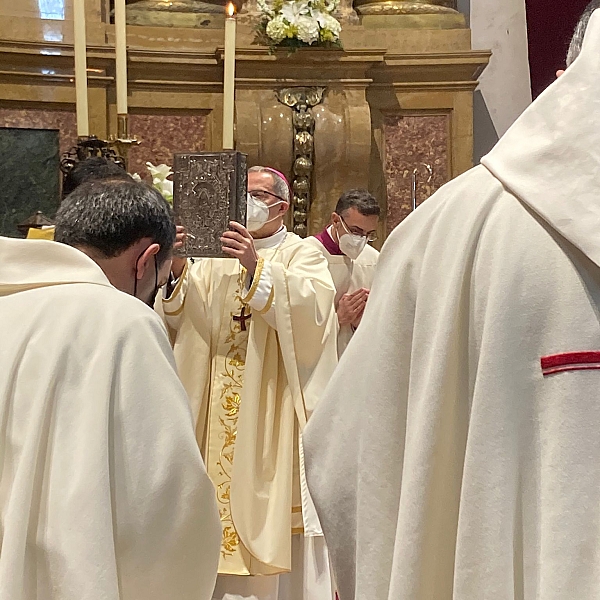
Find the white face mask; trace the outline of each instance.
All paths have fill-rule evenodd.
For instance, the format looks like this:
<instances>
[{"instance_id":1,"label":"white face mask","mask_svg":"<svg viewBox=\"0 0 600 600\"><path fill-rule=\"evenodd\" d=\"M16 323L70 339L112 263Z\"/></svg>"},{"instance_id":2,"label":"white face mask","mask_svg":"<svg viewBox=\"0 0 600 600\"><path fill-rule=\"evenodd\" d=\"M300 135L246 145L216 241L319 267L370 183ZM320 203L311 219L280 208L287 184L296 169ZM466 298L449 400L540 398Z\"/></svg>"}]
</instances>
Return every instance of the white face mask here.
<instances>
[{"instance_id":1,"label":"white face mask","mask_svg":"<svg viewBox=\"0 0 600 600\"><path fill-rule=\"evenodd\" d=\"M342 219L342 225L346 232L339 237L339 246L341 251L348 257L353 260L356 260L364 249L367 243L367 237L350 233Z\"/></svg>"},{"instance_id":2,"label":"white face mask","mask_svg":"<svg viewBox=\"0 0 600 600\"><path fill-rule=\"evenodd\" d=\"M356 260L364 249L367 243L366 237L353 234L343 234L339 240L339 246L341 251L352 260Z\"/></svg>"},{"instance_id":3,"label":"white face mask","mask_svg":"<svg viewBox=\"0 0 600 600\"><path fill-rule=\"evenodd\" d=\"M270 206L248 193L247 196L247 222L246 226L249 232L254 232L260 230L265 225L279 217L277 216L271 219L269 217L270 208L284 202L280 201Z\"/></svg>"}]
</instances>

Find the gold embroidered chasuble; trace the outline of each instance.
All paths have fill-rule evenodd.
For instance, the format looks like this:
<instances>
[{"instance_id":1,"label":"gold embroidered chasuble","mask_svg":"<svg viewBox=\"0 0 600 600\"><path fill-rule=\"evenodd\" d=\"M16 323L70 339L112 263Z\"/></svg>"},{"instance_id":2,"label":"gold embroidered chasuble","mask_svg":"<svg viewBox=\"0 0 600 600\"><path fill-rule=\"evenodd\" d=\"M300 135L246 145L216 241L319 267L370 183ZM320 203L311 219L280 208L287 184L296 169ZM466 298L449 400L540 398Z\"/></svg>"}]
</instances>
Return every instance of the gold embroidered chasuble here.
<instances>
[{"instance_id":1,"label":"gold embroidered chasuble","mask_svg":"<svg viewBox=\"0 0 600 600\"><path fill-rule=\"evenodd\" d=\"M162 302L162 310L173 342L180 375L190 397L196 422L196 433L209 475L216 488L223 531L219 573L245 575L281 573L291 570L291 534L302 530L302 521L297 438L337 364L336 329L333 309L335 290L323 254L302 243L298 236L288 233L279 247L258 249L260 260L250 291L245 288L245 273L235 259L202 259L187 268L170 298ZM273 284L267 303L258 310L249 305L264 272L268 272Z\"/></svg>"}]
</instances>

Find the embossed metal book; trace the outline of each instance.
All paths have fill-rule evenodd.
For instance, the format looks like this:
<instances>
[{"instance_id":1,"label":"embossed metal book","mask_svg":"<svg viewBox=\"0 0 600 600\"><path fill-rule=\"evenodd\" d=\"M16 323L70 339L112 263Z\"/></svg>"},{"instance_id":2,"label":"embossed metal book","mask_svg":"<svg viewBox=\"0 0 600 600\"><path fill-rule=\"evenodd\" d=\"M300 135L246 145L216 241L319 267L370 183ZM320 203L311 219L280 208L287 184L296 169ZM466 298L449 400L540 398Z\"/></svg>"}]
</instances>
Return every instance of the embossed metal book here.
<instances>
[{"instance_id":1,"label":"embossed metal book","mask_svg":"<svg viewBox=\"0 0 600 600\"><path fill-rule=\"evenodd\" d=\"M222 252L220 238L223 232L229 229L229 222L233 220L246 225L247 167L247 156L237 151L183 153L174 155L174 210L177 223L185 226L188 233L186 244L177 254L188 257L229 257Z\"/></svg>"}]
</instances>

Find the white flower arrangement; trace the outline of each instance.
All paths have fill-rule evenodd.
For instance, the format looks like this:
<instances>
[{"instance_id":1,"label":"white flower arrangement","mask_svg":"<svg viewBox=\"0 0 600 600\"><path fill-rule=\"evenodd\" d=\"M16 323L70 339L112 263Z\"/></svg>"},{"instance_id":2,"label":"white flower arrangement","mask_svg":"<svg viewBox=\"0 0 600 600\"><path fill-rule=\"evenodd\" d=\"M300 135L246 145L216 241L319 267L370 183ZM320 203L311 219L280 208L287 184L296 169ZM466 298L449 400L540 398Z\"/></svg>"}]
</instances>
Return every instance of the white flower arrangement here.
<instances>
[{"instance_id":1,"label":"white flower arrangement","mask_svg":"<svg viewBox=\"0 0 600 600\"><path fill-rule=\"evenodd\" d=\"M291 48L306 46L318 46L341 47L339 38L341 30L341 24L333 15L339 5L339 0L258 0L258 6L261 13L261 21L257 29L257 42L268 45L272 50L278 46L285 46Z\"/></svg>"},{"instance_id":2,"label":"white flower arrangement","mask_svg":"<svg viewBox=\"0 0 600 600\"><path fill-rule=\"evenodd\" d=\"M173 182L167 178L174 173L168 165L164 164L156 166L149 162L146 162L146 166L152 177L152 184L163 196L169 204L173 204Z\"/></svg>"}]
</instances>

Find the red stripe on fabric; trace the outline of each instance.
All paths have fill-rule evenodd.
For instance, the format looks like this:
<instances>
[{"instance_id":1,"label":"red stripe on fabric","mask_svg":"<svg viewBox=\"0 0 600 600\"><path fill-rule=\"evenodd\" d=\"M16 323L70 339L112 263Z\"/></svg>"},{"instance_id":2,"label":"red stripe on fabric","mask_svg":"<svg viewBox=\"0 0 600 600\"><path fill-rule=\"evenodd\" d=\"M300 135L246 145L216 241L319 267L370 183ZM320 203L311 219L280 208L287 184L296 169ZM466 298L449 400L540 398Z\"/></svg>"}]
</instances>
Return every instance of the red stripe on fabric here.
<instances>
[{"instance_id":1,"label":"red stripe on fabric","mask_svg":"<svg viewBox=\"0 0 600 600\"><path fill-rule=\"evenodd\" d=\"M577 365L557 367L542 371L544 377L554 374L564 372L572 371L593 370L600 370L600 363L596 364Z\"/></svg>"},{"instance_id":2,"label":"red stripe on fabric","mask_svg":"<svg viewBox=\"0 0 600 600\"><path fill-rule=\"evenodd\" d=\"M586 352L577 352L558 354L546 356L541 358L541 365L543 371L550 368L581 364L596 363L600 363L600 351L588 351Z\"/></svg>"}]
</instances>

